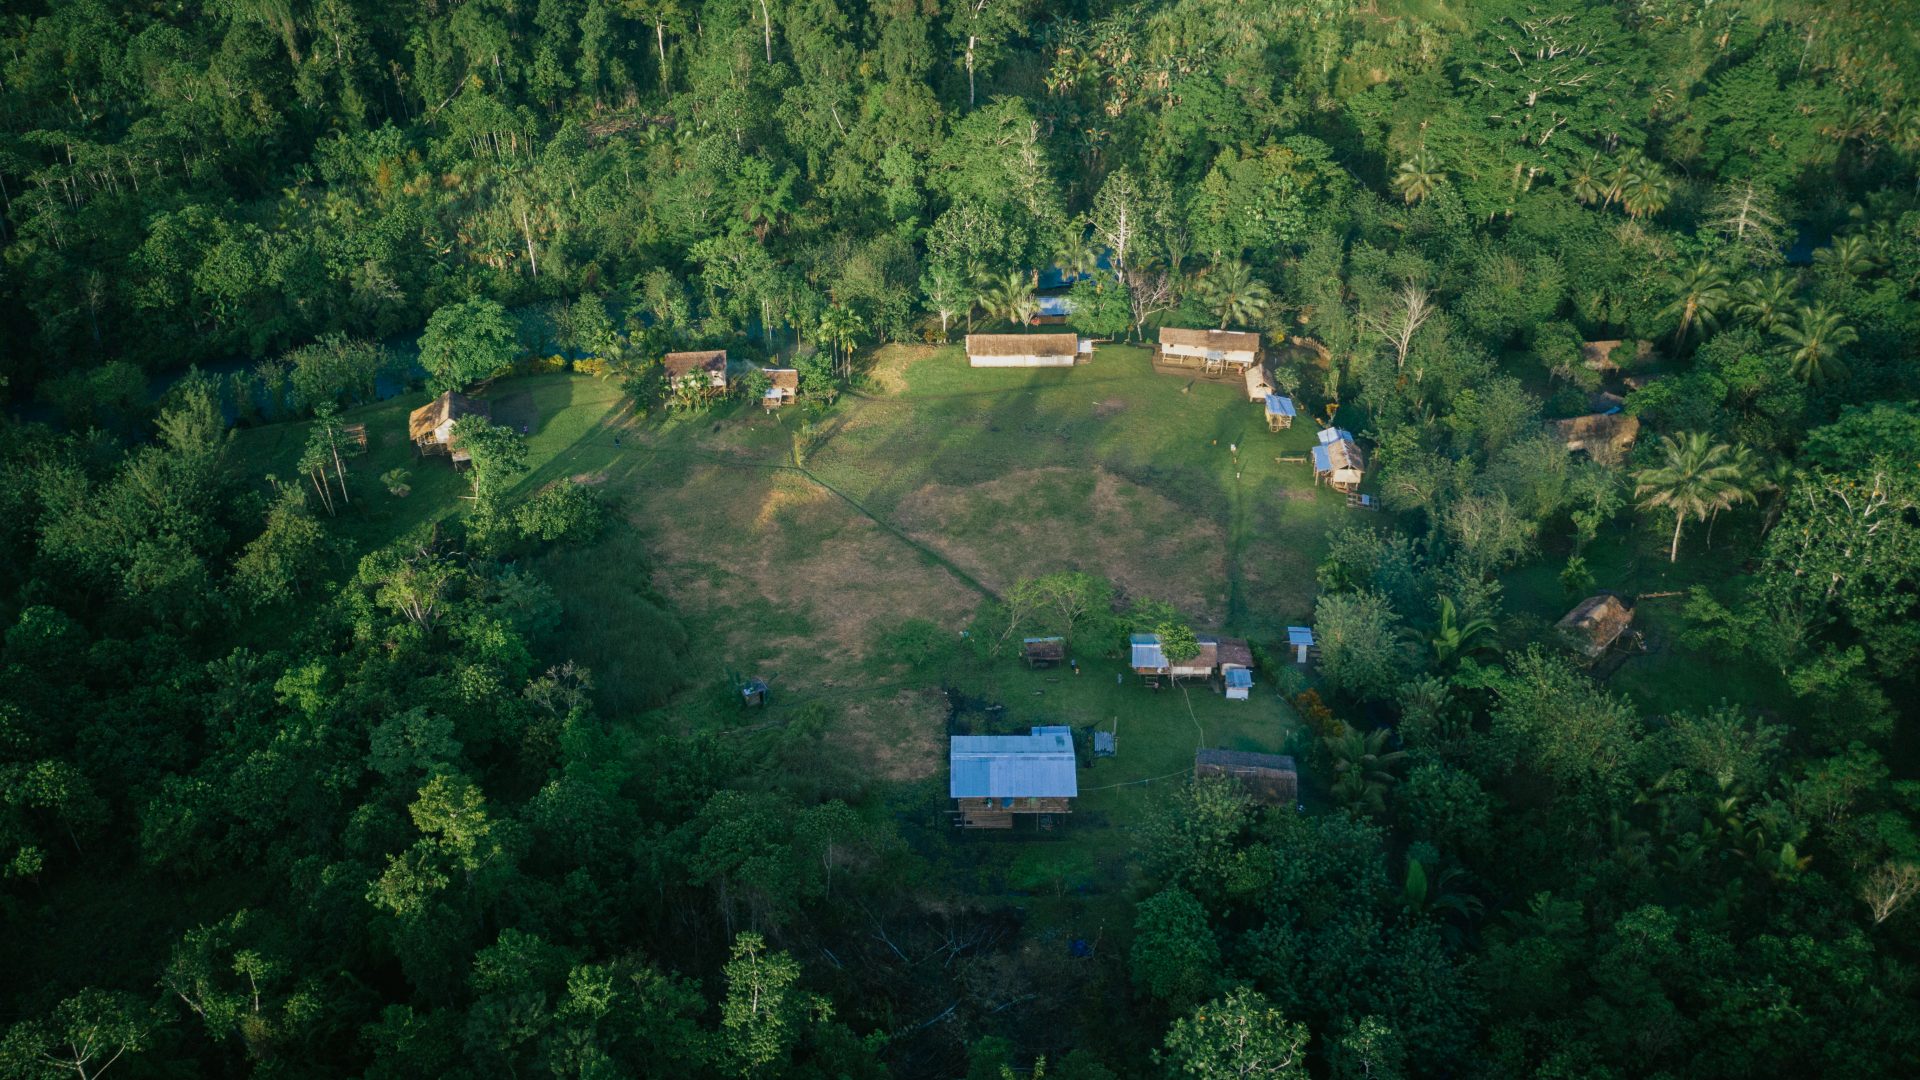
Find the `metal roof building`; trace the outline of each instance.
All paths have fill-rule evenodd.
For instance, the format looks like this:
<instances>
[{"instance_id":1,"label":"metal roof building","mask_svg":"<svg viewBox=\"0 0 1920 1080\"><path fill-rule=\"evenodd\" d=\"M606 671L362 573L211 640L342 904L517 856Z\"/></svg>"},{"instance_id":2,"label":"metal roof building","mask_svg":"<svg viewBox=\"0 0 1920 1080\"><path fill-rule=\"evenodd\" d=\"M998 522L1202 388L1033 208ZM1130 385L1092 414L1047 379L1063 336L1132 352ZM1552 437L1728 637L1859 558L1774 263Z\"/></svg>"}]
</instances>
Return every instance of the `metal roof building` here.
<instances>
[{"instance_id":1,"label":"metal roof building","mask_svg":"<svg viewBox=\"0 0 1920 1080\"><path fill-rule=\"evenodd\" d=\"M1170 667L1158 636L1154 634L1134 634L1129 637L1132 668L1137 671L1164 671Z\"/></svg>"},{"instance_id":2,"label":"metal roof building","mask_svg":"<svg viewBox=\"0 0 1920 1080\"><path fill-rule=\"evenodd\" d=\"M1050 798L1077 798L1077 765L1070 729L1064 726L1034 727L1029 735L950 737L950 797L957 799L988 798L999 799L1033 797Z\"/></svg>"}]
</instances>

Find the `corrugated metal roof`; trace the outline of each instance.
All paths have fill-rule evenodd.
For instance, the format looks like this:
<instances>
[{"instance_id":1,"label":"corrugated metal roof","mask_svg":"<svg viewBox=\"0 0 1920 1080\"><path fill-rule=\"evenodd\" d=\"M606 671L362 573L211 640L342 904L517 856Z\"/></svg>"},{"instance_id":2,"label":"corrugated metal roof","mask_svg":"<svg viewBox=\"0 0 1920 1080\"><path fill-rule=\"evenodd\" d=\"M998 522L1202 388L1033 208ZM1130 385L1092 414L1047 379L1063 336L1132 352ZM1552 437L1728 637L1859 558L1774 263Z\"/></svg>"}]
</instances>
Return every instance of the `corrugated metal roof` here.
<instances>
[{"instance_id":1,"label":"corrugated metal roof","mask_svg":"<svg viewBox=\"0 0 1920 1080\"><path fill-rule=\"evenodd\" d=\"M1332 470L1332 463L1328 449L1325 445L1312 448L1311 452L1317 472L1328 472Z\"/></svg>"},{"instance_id":2,"label":"corrugated metal roof","mask_svg":"<svg viewBox=\"0 0 1920 1080\"><path fill-rule=\"evenodd\" d=\"M950 797L958 798L1077 797L1077 766L1069 727L1037 727L1027 736L954 736L950 738Z\"/></svg>"},{"instance_id":3,"label":"corrugated metal roof","mask_svg":"<svg viewBox=\"0 0 1920 1080\"><path fill-rule=\"evenodd\" d=\"M1236 667L1229 669L1225 672L1225 685L1230 688L1246 688L1254 685L1250 670Z\"/></svg>"},{"instance_id":4,"label":"corrugated metal roof","mask_svg":"<svg viewBox=\"0 0 1920 1080\"><path fill-rule=\"evenodd\" d=\"M1169 664L1157 635L1147 634L1130 635L1131 666L1136 669L1161 669L1168 668Z\"/></svg>"},{"instance_id":5,"label":"corrugated metal roof","mask_svg":"<svg viewBox=\"0 0 1920 1080\"><path fill-rule=\"evenodd\" d=\"M1294 646L1303 645L1310 646L1315 643L1313 633L1310 627L1300 626L1288 626L1287 630L1288 644Z\"/></svg>"},{"instance_id":6,"label":"corrugated metal roof","mask_svg":"<svg viewBox=\"0 0 1920 1080\"><path fill-rule=\"evenodd\" d=\"M1064 316L1071 313L1072 307L1068 298L1064 296L1044 296L1038 298L1038 314L1045 316Z\"/></svg>"},{"instance_id":7,"label":"corrugated metal roof","mask_svg":"<svg viewBox=\"0 0 1920 1080\"><path fill-rule=\"evenodd\" d=\"M1329 427L1320 430L1317 434L1318 441L1324 445L1339 441L1353 441L1353 435L1343 428Z\"/></svg>"},{"instance_id":8,"label":"corrugated metal roof","mask_svg":"<svg viewBox=\"0 0 1920 1080\"><path fill-rule=\"evenodd\" d=\"M1292 417L1297 415L1295 406L1289 397L1270 393L1266 398L1266 410L1268 414Z\"/></svg>"}]
</instances>

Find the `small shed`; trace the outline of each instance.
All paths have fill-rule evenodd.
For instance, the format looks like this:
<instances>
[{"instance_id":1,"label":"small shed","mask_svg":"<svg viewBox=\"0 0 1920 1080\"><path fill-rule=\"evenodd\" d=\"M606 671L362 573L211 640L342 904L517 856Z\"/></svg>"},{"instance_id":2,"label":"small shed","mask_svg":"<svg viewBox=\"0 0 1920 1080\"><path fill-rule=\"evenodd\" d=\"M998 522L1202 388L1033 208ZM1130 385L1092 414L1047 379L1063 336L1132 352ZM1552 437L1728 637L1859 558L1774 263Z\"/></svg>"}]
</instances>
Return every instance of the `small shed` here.
<instances>
[{"instance_id":1,"label":"small shed","mask_svg":"<svg viewBox=\"0 0 1920 1080\"><path fill-rule=\"evenodd\" d=\"M1093 744L1094 752L1097 757L1111 757L1116 755L1117 749L1117 736L1116 732L1100 731L1096 730L1093 734Z\"/></svg>"},{"instance_id":2,"label":"small shed","mask_svg":"<svg viewBox=\"0 0 1920 1080\"><path fill-rule=\"evenodd\" d=\"M1330 427L1318 432L1318 445L1311 450L1317 482L1326 482L1337 491L1350 492L1356 490L1364 478L1364 458L1350 432L1342 428Z\"/></svg>"},{"instance_id":3,"label":"small shed","mask_svg":"<svg viewBox=\"0 0 1920 1080\"><path fill-rule=\"evenodd\" d=\"M1294 663L1303 665L1309 662L1310 652L1317 645L1312 629L1306 626L1288 626L1287 631L1287 642L1294 655Z\"/></svg>"},{"instance_id":4,"label":"small shed","mask_svg":"<svg viewBox=\"0 0 1920 1080\"><path fill-rule=\"evenodd\" d=\"M756 678L747 681L742 685L741 690L744 707L760 707L765 705L768 693L768 687L764 680Z\"/></svg>"},{"instance_id":5,"label":"small shed","mask_svg":"<svg viewBox=\"0 0 1920 1080\"><path fill-rule=\"evenodd\" d=\"M1047 295L1037 297L1037 310L1032 319L1033 325L1059 325L1064 323L1073 310L1073 305L1066 295Z\"/></svg>"},{"instance_id":6,"label":"small shed","mask_svg":"<svg viewBox=\"0 0 1920 1080\"><path fill-rule=\"evenodd\" d=\"M1065 638L1054 636L1029 638L1023 639L1023 654L1030 667L1034 669L1057 667L1065 658Z\"/></svg>"},{"instance_id":7,"label":"small shed","mask_svg":"<svg viewBox=\"0 0 1920 1080\"><path fill-rule=\"evenodd\" d=\"M1630 628L1633 617L1633 609L1614 593L1602 593L1585 599L1556 624L1556 628L1566 634L1576 651L1591 660L1603 656L1619 637Z\"/></svg>"},{"instance_id":8,"label":"small shed","mask_svg":"<svg viewBox=\"0 0 1920 1080\"><path fill-rule=\"evenodd\" d=\"M1177 678L1207 677L1212 675L1218 666L1218 654L1219 638L1212 635L1196 635L1198 650L1195 655L1182 661L1174 662L1169 658L1171 675Z\"/></svg>"},{"instance_id":9,"label":"small shed","mask_svg":"<svg viewBox=\"0 0 1920 1080\"><path fill-rule=\"evenodd\" d=\"M1252 672L1245 668L1237 667L1223 670L1225 695L1228 700L1248 700L1251 687L1253 683Z\"/></svg>"},{"instance_id":10,"label":"small shed","mask_svg":"<svg viewBox=\"0 0 1920 1080\"><path fill-rule=\"evenodd\" d=\"M662 358L669 384L677 389L690 389L708 393L727 390L728 384L728 361L725 349L668 353Z\"/></svg>"},{"instance_id":11,"label":"small shed","mask_svg":"<svg viewBox=\"0 0 1920 1080\"><path fill-rule=\"evenodd\" d=\"M1027 736L950 736L950 797L955 801L954 824L964 828L1011 829L1016 815L1037 815L1043 828L1051 825L1051 815L1070 813L1072 799L1077 797L1077 765L1070 728L1062 726L1033 727Z\"/></svg>"},{"instance_id":12,"label":"small shed","mask_svg":"<svg viewBox=\"0 0 1920 1080\"><path fill-rule=\"evenodd\" d=\"M1269 805L1294 805L1298 796L1298 779L1295 761L1290 756L1214 749L1199 749L1195 755L1194 775L1196 780L1211 777L1226 777L1240 782L1257 801Z\"/></svg>"},{"instance_id":13,"label":"small shed","mask_svg":"<svg viewBox=\"0 0 1920 1080\"><path fill-rule=\"evenodd\" d=\"M1275 392L1269 380L1264 365L1256 364L1245 368L1244 377L1249 403L1262 403Z\"/></svg>"},{"instance_id":14,"label":"small shed","mask_svg":"<svg viewBox=\"0 0 1920 1080\"><path fill-rule=\"evenodd\" d=\"M1171 668L1162 647L1160 639L1157 634L1134 634L1129 636L1130 654L1130 666L1137 674L1150 677L1171 674Z\"/></svg>"},{"instance_id":15,"label":"small shed","mask_svg":"<svg viewBox=\"0 0 1920 1080\"><path fill-rule=\"evenodd\" d=\"M1632 449L1640 428L1639 418L1623 413L1596 413L1552 422L1552 428L1570 452L1585 452L1597 461L1616 461Z\"/></svg>"},{"instance_id":16,"label":"small shed","mask_svg":"<svg viewBox=\"0 0 1920 1080\"><path fill-rule=\"evenodd\" d=\"M964 341L971 367L1066 367L1074 365L1082 352L1091 352L1091 342L1084 342L1074 333L1041 333L1037 334L968 334Z\"/></svg>"},{"instance_id":17,"label":"small shed","mask_svg":"<svg viewBox=\"0 0 1920 1080\"><path fill-rule=\"evenodd\" d=\"M772 368L764 370L769 379L769 385L763 396L763 407L769 412L792 403L796 400L799 383L799 373L796 369Z\"/></svg>"},{"instance_id":18,"label":"small shed","mask_svg":"<svg viewBox=\"0 0 1920 1080\"><path fill-rule=\"evenodd\" d=\"M1269 393L1265 398L1265 412L1270 431L1276 432L1290 428L1297 413L1295 404L1290 397Z\"/></svg>"},{"instance_id":19,"label":"small shed","mask_svg":"<svg viewBox=\"0 0 1920 1080\"><path fill-rule=\"evenodd\" d=\"M491 418L490 407L486 401L449 391L409 414L409 435L418 452L424 455L451 455L457 460L464 460L466 455L452 451L451 441L453 424L462 417L474 415Z\"/></svg>"},{"instance_id":20,"label":"small shed","mask_svg":"<svg viewBox=\"0 0 1920 1080\"><path fill-rule=\"evenodd\" d=\"M1241 370L1256 365L1261 357L1261 337L1256 333L1211 329L1197 329L1162 327L1159 332L1159 351L1163 362L1175 364L1186 363L1211 371L1224 369Z\"/></svg>"}]
</instances>

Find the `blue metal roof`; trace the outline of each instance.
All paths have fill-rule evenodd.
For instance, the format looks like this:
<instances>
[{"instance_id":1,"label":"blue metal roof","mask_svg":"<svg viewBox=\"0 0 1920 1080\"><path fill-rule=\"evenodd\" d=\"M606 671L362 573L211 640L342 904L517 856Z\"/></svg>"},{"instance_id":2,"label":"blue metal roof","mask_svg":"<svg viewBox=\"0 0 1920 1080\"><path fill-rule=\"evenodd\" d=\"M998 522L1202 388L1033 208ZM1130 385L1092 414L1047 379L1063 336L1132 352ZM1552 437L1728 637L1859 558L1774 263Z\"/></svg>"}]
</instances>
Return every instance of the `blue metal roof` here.
<instances>
[{"instance_id":1,"label":"blue metal roof","mask_svg":"<svg viewBox=\"0 0 1920 1080\"><path fill-rule=\"evenodd\" d=\"M950 738L950 798L1077 797L1076 761L1070 729L1063 727L1035 727L1028 736L954 736Z\"/></svg>"},{"instance_id":2,"label":"blue metal roof","mask_svg":"<svg viewBox=\"0 0 1920 1080\"><path fill-rule=\"evenodd\" d=\"M1312 646L1315 642L1311 627L1299 626L1289 626L1287 629L1288 643L1293 646L1303 645Z\"/></svg>"},{"instance_id":3,"label":"blue metal roof","mask_svg":"<svg viewBox=\"0 0 1920 1080\"><path fill-rule=\"evenodd\" d=\"M1067 296L1043 296L1038 298L1038 314L1045 316L1064 316L1070 314L1072 310L1072 306Z\"/></svg>"},{"instance_id":4,"label":"blue metal roof","mask_svg":"<svg viewBox=\"0 0 1920 1080\"><path fill-rule=\"evenodd\" d=\"M1245 668L1236 667L1225 670L1225 685L1230 688L1247 688L1253 685L1251 671Z\"/></svg>"},{"instance_id":5,"label":"blue metal roof","mask_svg":"<svg viewBox=\"0 0 1920 1080\"><path fill-rule=\"evenodd\" d=\"M1348 441L1354 440L1352 434L1343 428L1329 427L1320 430L1317 435L1319 443L1324 445L1343 440Z\"/></svg>"},{"instance_id":6,"label":"blue metal roof","mask_svg":"<svg viewBox=\"0 0 1920 1080\"><path fill-rule=\"evenodd\" d=\"M1327 447L1323 445L1312 447L1311 452L1317 472L1328 472L1332 470L1331 458Z\"/></svg>"},{"instance_id":7,"label":"blue metal roof","mask_svg":"<svg viewBox=\"0 0 1920 1080\"><path fill-rule=\"evenodd\" d=\"M1138 669L1166 669L1170 666L1157 635L1149 634L1136 634L1130 636L1131 667Z\"/></svg>"},{"instance_id":8,"label":"blue metal roof","mask_svg":"<svg viewBox=\"0 0 1920 1080\"><path fill-rule=\"evenodd\" d=\"M1276 394L1267 394L1266 399L1266 410L1268 414L1292 417L1297 415L1294 403L1287 397Z\"/></svg>"}]
</instances>

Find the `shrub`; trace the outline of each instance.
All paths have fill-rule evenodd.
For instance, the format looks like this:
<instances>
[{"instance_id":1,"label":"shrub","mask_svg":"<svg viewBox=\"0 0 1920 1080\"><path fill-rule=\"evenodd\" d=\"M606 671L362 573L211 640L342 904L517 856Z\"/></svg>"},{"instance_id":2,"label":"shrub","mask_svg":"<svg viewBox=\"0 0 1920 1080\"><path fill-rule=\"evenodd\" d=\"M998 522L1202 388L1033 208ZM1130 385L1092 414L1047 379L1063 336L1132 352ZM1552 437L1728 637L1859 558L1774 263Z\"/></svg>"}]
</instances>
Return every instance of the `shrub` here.
<instances>
[{"instance_id":1,"label":"shrub","mask_svg":"<svg viewBox=\"0 0 1920 1080\"><path fill-rule=\"evenodd\" d=\"M583 542L595 539L605 526L607 514L604 503L595 491L581 483L564 482L544 489L514 510L514 522L525 538L550 541Z\"/></svg>"}]
</instances>

